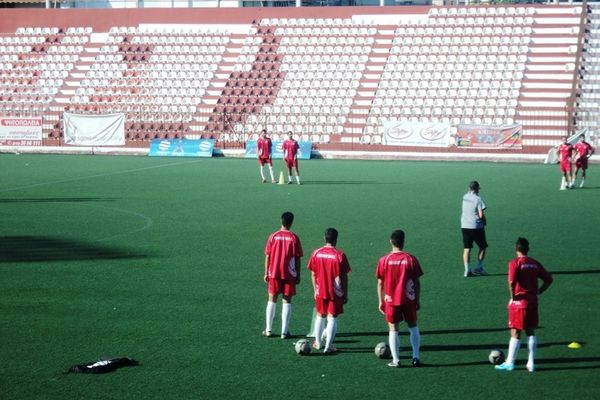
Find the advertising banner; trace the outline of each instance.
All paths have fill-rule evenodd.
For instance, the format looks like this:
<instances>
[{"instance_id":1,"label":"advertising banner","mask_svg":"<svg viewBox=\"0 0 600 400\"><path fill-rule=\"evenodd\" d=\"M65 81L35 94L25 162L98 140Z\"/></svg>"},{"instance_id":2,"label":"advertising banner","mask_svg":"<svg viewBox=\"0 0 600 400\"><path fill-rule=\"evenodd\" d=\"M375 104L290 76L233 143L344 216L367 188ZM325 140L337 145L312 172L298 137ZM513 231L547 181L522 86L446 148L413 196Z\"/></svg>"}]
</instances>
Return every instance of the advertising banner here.
<instances>
[{"instance_id":1,"label":"advertising banner","mask_svg":"<svg viewBox=\"0 0 600 400\"><path fill-rule=\"evenodd\" d=\"M149 156L160 156L183 157L212 157L215 141L214 139L202 139L198 140L178 139L152 139Z\"/></svg>"},{"instance_id":2,"label":"advertising banner","mask_svg":"<svg viewBox=\"0 0 600 400\"><path fill-rule=\"evenodd\" d=\"M42 145L42 117L30 117L26 118L22 117L4 117L0 116L0 145L7 146L38 146Z\"/></svg>"},{"instance_id":3,"label":"advertising banner","mask_svg":"<svg viewBox=\"0 0 600 400\"><path fill-rule=\"evenodd\" d=\"M448 147L450 142L450 125L445 123L406 122L392 121L383 121L384 133L382 143L386 145L403 146L440 147Z\"/></svg>"},{"instance_id":4,"label":"advertising banner","mask_svg":"<svg viewBox=\"0 0 600 400\"><path fill-rule=\"evenodd\" d=\"M297 158L300 159L306 160L311 158L312 145L312 141L298 141L299 147ZM245 158L257 158L257 140L250 140L246 142L246 147ZM283 159L283 151L282 149L283 141L272 141L272 159Z\"/></svg>"},{"instance_id":5,"label":"advertising banner","mask_svg":"<svg viewBox=\"0 0 600 400\"><path fill-rule=\"evenodd\" d=\"M497 149L503 148L520 149L522 146L522 126L518 124L499 126L473 125L466 125L462 124L457 126L457 130L456 145L460 147L492 148Z\"/></svg>"},{"instance_id":6,"label":"advertising banner","mask_svg":"<svg viewBox=\"0 0 600 400\"><path fill-rule=\"evenodd\" d=\"M64 112L64 134L65 144L85 146L117 146L125 144L125 127L124 129L125 115L124 113L101 115L89 115L75 114Z\"/></svg>"}]
</instances>

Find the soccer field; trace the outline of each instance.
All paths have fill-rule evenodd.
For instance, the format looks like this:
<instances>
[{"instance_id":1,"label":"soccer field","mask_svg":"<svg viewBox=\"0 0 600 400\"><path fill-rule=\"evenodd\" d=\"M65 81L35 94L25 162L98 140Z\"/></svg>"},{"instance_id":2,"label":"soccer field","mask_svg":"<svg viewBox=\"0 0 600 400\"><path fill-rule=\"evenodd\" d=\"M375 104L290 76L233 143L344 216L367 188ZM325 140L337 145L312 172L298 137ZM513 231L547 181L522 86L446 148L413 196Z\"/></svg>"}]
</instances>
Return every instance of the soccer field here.
<instances>
[{"instance_id":1,"label":"soccer field","mask_svg":"<svg viewBox=\"0 0 600 400\"><path fill-rule=\"evenodd\" d=\"M313 398L502 399L520 397L539 399L600 399L600 290L600 165L591 165L586 188L560 192L558 166L520 164L315 160L300 163L303 186L261 184L256 159L193 159L97 156L4 155L0 155L0 340L0 391L2 399L300 399ZM423 269L420 320L423 369L409 368L410 345L404 325L401 338L403 369L391 369L373 354L374 345L387 339L387 326L377 309L375 269L378 258L389 251L388 234L399 227L407 233L405 249L418 257ZM508 342L506 269L518 235L530 239L532 255L554 274L554 285L541 297L536 374L525 372L526 346L520 349L515 372L496 372L486 359L490 350L499 348L506 352ZM296 356L292 343L309 332L313 304L310 277L304 266L311 251L322 245L323 231L329 226L339 229L338 247L345 250L353 270L349 277L349 303L338 321L337 356ZM297 215L292 229L301 237L305 255L290 327L295 339L263 338L266 285L262 282L266 236L279 228L279 215L288 209ZM486 265L490 277L463 278L460 226L461 198L473 178L481 182L481 194L487 204L489 250ZM102 375L63 375L69 366L108 357L135 357L142 364ZM278 332L281 306L279 302L274 324ZM572 341L583 343L579 350L566 347ZM283 166L276 161L277 176Z\"/></svg>"}]
</instances>

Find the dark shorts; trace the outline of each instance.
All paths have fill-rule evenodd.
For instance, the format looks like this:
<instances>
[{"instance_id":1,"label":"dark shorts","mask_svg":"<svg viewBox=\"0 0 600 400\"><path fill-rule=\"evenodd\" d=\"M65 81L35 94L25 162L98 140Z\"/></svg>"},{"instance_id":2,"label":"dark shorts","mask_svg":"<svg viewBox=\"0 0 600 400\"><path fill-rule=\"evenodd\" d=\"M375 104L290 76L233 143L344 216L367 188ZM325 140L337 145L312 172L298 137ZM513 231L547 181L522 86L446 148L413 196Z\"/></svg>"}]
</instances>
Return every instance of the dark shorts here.
<instances>
[{"instance_id":1,"label":"dark shorts","mask_svg":"<svg viewBox=\"0 0 600 400\"><path fill-rule=\"evenodd\" d=\"M471 249L473 246L474 241L480 249L484 249L488 247L487 243L484 229L470 229L462 228L463 242L465 249Z\"/></svg>"}]
</instances>

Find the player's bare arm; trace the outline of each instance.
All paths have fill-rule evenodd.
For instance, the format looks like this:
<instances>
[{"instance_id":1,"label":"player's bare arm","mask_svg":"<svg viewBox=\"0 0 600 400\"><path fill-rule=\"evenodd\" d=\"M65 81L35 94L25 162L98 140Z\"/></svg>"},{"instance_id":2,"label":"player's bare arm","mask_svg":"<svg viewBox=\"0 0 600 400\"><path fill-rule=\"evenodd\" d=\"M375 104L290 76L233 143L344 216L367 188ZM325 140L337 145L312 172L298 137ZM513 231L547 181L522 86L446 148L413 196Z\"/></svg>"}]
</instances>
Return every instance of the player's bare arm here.
<instances>
[{"instance_id":1,"label":"player's bare arm","mask_svg":"<svg viewBox=\"0 0 600 400\"><path fill-rule=\"evenodd\" d=\"M552 278L551 278L544 280L542 286L539 288L538 293L540 295L544 292L549 288L553 281Z\"/></svg>"},{"instance_id":2,"label":"player's bare arm","mask_svg":"<svg viewBox=\"0 0 600 400\"><path fill-rule=\"evenodd\" d=\"M269 260L269 256L267 255L265 256L264 271L264 275L263 280L266 282L268 282L268 272Z\"/></svg>"},{"instance_id":3,"label":"player's bare arm","mask_svg":"<svg viewBox=\"0 0 600 400\"><path fill-rule=\"evenodd\" d=\"M415 306L418 311L420 308L420 280L419 278L415 278L414 281L415 301Z\"/></svg>"},{"instance_id":4,"label":"player's bare arm","mask_svg":"<svg viewBox=\"0 0 600 400\"><path fill-rule=\"evenodd\" d=\"M383 298L384 300L383 287L383 283L381 279L378 279L377 282L378 305L378 310L379 308L380 313L385 314L384 307Z\"/></svg>"},{"instance_id":5,"label":"player's bare arm","mask_svg":"<svg viewBox=\"0 0 600 400\"><path fill-rule=\"evenodd\" d=\"M296 271L297 275L296 280L296 284L300 284L301 278L301 268L298 267L301 265L301 258L299 257L295 257L295 265L297 266Z\"/></svg>"}]
</instances>

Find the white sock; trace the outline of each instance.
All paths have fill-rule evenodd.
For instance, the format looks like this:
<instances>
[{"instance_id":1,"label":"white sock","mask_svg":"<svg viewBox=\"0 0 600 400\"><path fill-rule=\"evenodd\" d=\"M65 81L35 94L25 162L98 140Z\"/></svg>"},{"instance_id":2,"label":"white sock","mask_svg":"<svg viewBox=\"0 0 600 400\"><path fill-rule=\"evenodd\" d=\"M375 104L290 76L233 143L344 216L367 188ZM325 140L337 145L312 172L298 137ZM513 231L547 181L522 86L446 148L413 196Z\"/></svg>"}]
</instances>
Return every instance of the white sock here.
<instances>
[{"instance_id":1,"label":"white sock","mask_svg":"<svg viewBox=\"0 0 600 400\"><path fill-rule=\"evenodd\" d=\"M258 167L260 168L260 172L262 180L265 180L264 171L262 166Z\"/></svg>"},{"instance_id":2,"label":"white sock","mask_svg":"<svg viewBox=\"0 0 600 400\"><path fill-rule=\"evenodd\" d=\"M413 328L409 328L410 334L410 340L412 348L413 355L413 359L414 358L420 359L420 332L418 328L419 327L411 327Z\"/></svg>"},{"instance_id":3,"label":"white sock","mask_svg":"<svg viewBox=\"0 0 600 400\"><path fill-rule=\"evenodd\" d=\"M469 264L470 263L464 263L464 269L465 267L464 275L467 276L469 272L470 269Z\"/></svg>"},{"instance_id":4,"label":"white sock","mask_svg":"<svg viewBox=\"0 0 600 400\"><path fill-rule=\"evenodd\" d=\"M394 364L399 362L399 336L397 331L390 331L389 334L389 345L392 355L393 360Z\"/></svg>"},{"instance_id":5,"label":"white sock","mask_svg":"<svg viewBox=\"0 0 600 400\"><path fill-rule=\"evenodd\" d=\"M292 182L292 176L288 174L288 182Z\"/></svg>"},{"instance_id":6,"label":"white sock","mask_svg":"<svg viewBox=\"0 0 600 400\"><path fill-rule=\"evenodd\" d=\"M582 178L580 185L580 187L584 187L584 185L585 179Z\"/></svg>"},{"instance_id":7,"label":"white sock","mask_svg":"<svg viewBox=\"0 0 600 400\"><path fill-rule=\"evenodd\" d=\"M272 302L267 302L266 313L266 326L265 330L268 332L272 331L272 326L274 317L276 310L276 303Z\"/></svg>"},{"instance_id":8,"label":"white sock","mask_svg":"<svg viewBox=\"0 0 600 400\"><path fill-rule=\"evenodd\" d=\"M532 366L534 365L535 356L536 352L537 342L536 336L529 336L528 339L528 352L529 350L528 356L528 360L527 365Z\"/></svg>"},{"instance_id":9,"label":"white sock","mask_svg":"<svg viewBox=\"0 0 600 400\"><path fill-rule=\"evenodd\" d=\"M563 189L566 187L566 179L563 177L561 181L561 185L560 188Z\"/></svg>"},{"instance_id":10,"label":"white sock","mask_svg":"<svg viewBox=\"0 0 600 400\"><path fill-rule=\"evenodd\" d=\"M326 332L327 334L325 346L325 350L331 350L334 339L336 334L337 322L337 318L328 316L327 319L327 323Z\"/></svg>"},{"instance_id":11,"label":"white sock","mask_svg":"<svg viewBox=\"0 0 600 400\"><path fill-rule=\"evenodd\" d=\"M315 335L315 342L318 349L320 349L322 344L321 345L322 336L324 329L324 324L325 318L321 317L322 316L317 315L315 322L315 327L314 331Z\"/></svg>"},{"instance_id":12,"label":"white sock","mask_svg":"<svg viewBox=\"0 0 600 400\"><path fill-rule=\"evenodd\" d=\"M296 180L298 184L300 183L300 179L299 175L296 175Z\"/></svg>"},{"instance_id":13,"label":"white sock","mask_svg":"<svg viewBox=\"0 0 600 400\"><path fill-rule=\"evenodd\" d=\"M274 174L272 166L269 166L269 170L272 182L273 181L275 180L274 178Z\"/></svg>"},{"instance_id":14,"label":"white sock","mask_svg":"<svg viewBox=\"0 0 600 400\"><path fill-rule=\"evenodd\" d=\"M509 364L514 364L517 352L518 352L520 345L520 340L511 337L510 341L509 342L508 354L506 358L506 363Z\"/></svg>"},{"instance_id":15,"label":"white sock","mask_svg":"<svg viewBox=\"0 0 600 400\"><path fill-rule=\"evenodd\" d=\"M290 303L283 303L282 308L282 327L281 331L282 335L288 333L289 329L289 321L291 316L292 308L292 304Z\"/></svg>"}]
</instances>

